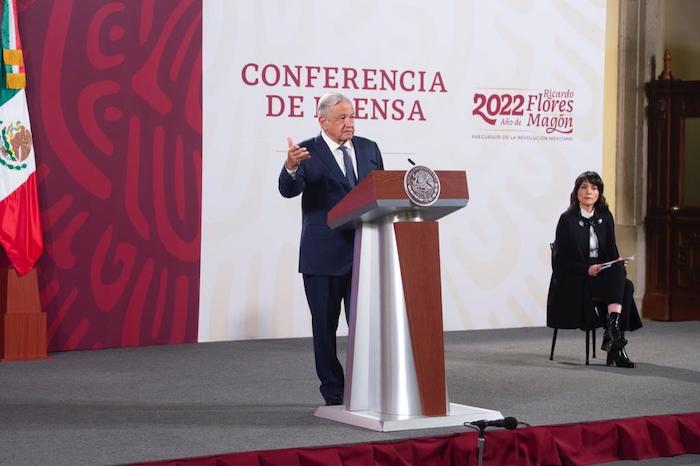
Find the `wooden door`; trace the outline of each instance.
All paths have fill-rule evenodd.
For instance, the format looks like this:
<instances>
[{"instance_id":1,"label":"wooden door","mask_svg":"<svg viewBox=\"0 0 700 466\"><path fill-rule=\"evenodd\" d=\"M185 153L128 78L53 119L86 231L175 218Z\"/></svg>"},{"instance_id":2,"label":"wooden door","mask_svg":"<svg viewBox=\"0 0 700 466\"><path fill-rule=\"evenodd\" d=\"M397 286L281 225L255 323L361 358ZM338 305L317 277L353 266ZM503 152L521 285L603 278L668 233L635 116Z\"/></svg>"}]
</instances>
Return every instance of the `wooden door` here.
<instances>
[{"instance_id":1,"label":"wooden door","mask_svg":"<svg viewBox=\"0 0 700 466\"><path fill-rule=\"evenodd\" d=\"M647 260L645 293L643 307L644 317L660 320L679 320L700 319L700 145L700 81L656 80L646 84L648 103L648 122L647 215L645 219Z\"/></svg>"}]
</instances>

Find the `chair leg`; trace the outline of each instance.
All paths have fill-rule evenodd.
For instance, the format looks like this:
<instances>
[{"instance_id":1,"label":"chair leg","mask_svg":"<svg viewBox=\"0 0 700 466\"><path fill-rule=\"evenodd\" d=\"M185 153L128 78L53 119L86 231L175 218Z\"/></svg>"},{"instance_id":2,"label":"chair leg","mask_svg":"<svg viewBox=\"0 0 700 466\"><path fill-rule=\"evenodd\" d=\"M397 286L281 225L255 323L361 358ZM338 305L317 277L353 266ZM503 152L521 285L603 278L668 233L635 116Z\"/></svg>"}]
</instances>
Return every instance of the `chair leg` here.
<instances>
[{"instance_id":1,"label":"chair leg","mask_svg":"<svg viewBox=\"0 0 700 466\"><path fill-rule=\"evenodd\" d=\"M551 345L550 360L553 360L553 355L556 342L558 329L556 328L554 328L553 333L552 343Z\"/></svg>"},{"instance_id":2,"label":"chair leg","mask_svg":"<svg viewBox=\"0 0 700 466\"><path fill-rule=\"evenodd\" d=\"M590 343L589 339L590 335L590 331L588 330L586 330L586 347L585 345L586 353L586 360L585 364L588 365L589 365L589 358L590 346L589 348Z\"/></svg>"},{"instance_id":3,"label":"chair leg","mask_svg":"<svg viewBox=\"0 0 700 466\"><path fill-rule=\"evenodd\" d=\"M592 329L592 347L593 345L592 352L592 356L595 360L596 356L596 333L597 329L593 328L595 329Z\"/></svg>"}]
</instances>

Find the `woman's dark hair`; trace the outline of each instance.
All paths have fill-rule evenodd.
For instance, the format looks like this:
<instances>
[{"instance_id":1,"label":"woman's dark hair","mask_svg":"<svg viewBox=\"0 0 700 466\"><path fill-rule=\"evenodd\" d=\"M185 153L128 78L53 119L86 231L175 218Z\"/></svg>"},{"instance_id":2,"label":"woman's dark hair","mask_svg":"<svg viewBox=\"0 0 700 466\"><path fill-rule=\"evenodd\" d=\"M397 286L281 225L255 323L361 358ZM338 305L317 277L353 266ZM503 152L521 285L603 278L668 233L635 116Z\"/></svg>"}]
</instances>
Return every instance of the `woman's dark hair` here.
<instances>
[{"instance_id":1,"label":"woman's dark hair","mask_svg":"<svg viewBox=\"0 0 700 466\"><path fill-rule=\"evenodd\" d=\"M601 211L605 211L610 210L603 194L604 190L604 185L602 179L599 174L593 171L587 171L582 173L576 178L573 190L570 196L570 205L568 210L577 210L580 208L577 193L582 183L585 181L596 186L599 193L599 197L594 206L594 209Z\"/></svg>"}]
</instances>

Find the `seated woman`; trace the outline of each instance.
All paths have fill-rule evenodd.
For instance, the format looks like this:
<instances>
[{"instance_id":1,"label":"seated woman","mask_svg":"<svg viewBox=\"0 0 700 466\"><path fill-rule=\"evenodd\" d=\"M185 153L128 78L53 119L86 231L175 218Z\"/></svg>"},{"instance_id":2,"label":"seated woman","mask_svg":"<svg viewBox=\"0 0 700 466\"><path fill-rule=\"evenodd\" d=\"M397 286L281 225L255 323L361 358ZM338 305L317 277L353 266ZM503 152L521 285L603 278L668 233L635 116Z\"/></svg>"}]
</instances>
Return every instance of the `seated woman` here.
<instances>
[{"instance_id":1,"label":"seated woman","mask_svg":"<svg viewBox=\"0 0 700 466\"><path fill-rule=\"evenodd\" d=\"M547 326L554 328L579 328L584 330L593 329L605 321L605 316L598 316L591 297L605 302L607 306L607 320L602 349L607 352L607 365L631 368L636 367L625 352L625 330L633 331L643 326L633 298L633 284L626 277L625 263L619 261L606 269L600 264L620 258L616 243L614 221L603 194L603 181L596 172L587 171L577 177L570 198L570 206L559 218L552 253L552 263L553 271L550 283L547 306Z\"/></svg>"}]
</instances>

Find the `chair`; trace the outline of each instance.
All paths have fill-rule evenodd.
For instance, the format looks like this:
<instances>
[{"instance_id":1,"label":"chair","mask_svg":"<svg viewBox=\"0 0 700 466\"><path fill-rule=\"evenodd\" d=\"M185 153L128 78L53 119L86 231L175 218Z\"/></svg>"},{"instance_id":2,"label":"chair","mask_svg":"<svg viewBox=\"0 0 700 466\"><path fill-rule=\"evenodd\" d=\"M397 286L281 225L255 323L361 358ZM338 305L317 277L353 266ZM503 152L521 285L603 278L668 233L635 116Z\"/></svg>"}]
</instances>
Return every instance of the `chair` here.
<instances>
[{"instance_id":1,"label":"chair","mask_svg":"<svg viewBox=\"0 0 700 466\"><path fill-rule=\"evenodd\" d=\"M585 330L585 352L586 356L585 361L585 365L590 365L589 361L591 337L592 335L592 342L593 348L592 357L596 359L596 332L597 326L590 330ZM602 322L606 321L603 316L607 315L607 310L604 302L600 299L596 297L592 297L594 308L602 327ZM553 359L554 351L559 328L553 328L553 334L549 361ZM554 243L550 243L550 250L554 252Z\"/></svg>"},{"instance_id":2,"label":"chair","mask_svg":"<svg viewBox=\"0 0 700 466\"><path fill-rule=\"evenodd\" d=\"M593 348L592 357L596 359L596 327L591 330L585 330L586 336L585 347L586 357L585 361L585 365L590 365L589 362L591 336L592 334L592 342ZM553 334L550 355L549 360L553 360L553 357L557 336L559 328L553 328ZM598 302L594 303L597 309L597 306L604 303Z\"/></svg>"}]
</instances>

